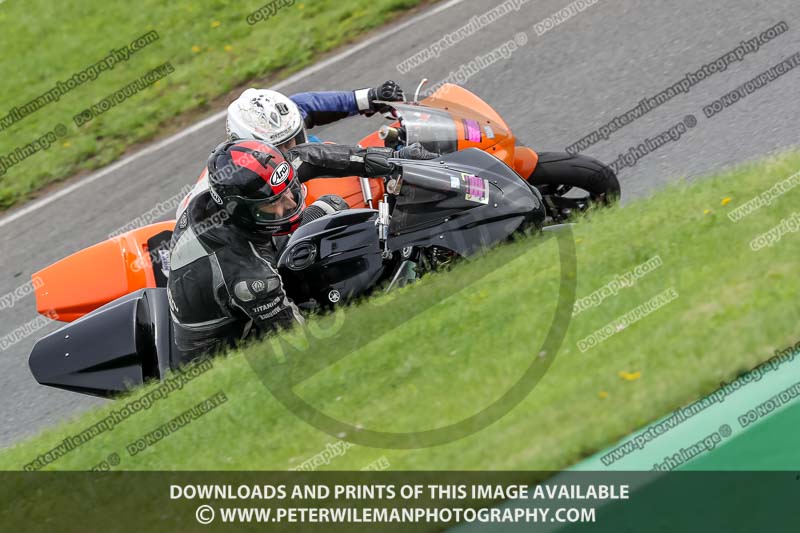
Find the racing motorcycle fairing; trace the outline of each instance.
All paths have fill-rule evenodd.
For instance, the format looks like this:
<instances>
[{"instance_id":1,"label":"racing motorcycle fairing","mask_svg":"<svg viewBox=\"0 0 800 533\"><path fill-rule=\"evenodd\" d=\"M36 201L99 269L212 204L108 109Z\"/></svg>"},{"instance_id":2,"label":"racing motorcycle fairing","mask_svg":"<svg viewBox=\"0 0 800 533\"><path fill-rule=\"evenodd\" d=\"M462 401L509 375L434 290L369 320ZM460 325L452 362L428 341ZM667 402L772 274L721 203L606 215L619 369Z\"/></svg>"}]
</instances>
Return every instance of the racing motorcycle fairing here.
<instances>
[{"instance_id":1,"label":"racing motorcycle fairing","mask_svg":"<svg viewBox=\"0 0 800 533\"><path fill-rule=\"evenodd\" d=\"M281 255L278 266L288 296L298 304L312 300L319 304L327 305L346 301L357 295L363 294L385 276L388 268L383 259L379 240L375 229L376 209L350 209L320 218L302 226L294 232Z\"/></svg>"},{"instance_id":2,"label":"racing motorcycle fairing","mask_svg":"<svg viewBox=\"0 0 800 533\"><path fill-rule=\"evenodd\" d=\"M541 225L545 217L544 205L540 194L502 161L478 149L468 149L431 161L403 161L402 187L393 209L390 227L390 242L393 249L400 249L407 246L427 246L434 245L447 248L461 256L471 255L481 248L505 239L526 224Z\"/></svg>"},{"instance_id":3,"label":"racing motorcycle fairing","mask_svg":"<svg viewBox=\"0 0 800 533\"><path fill-rule=\"evenodd\" d=\"M500 160L478 149L469 149L432 160L395 160L403 168L400 191L394 198L385 255L376 227L380 212L369 209L353 209L326 216L302 226L292 235L279 259L279 268L288 294L299 305L309 302L326 305L341 303L366 294L381 283L399 275L399 271L416 249L440 248L465 257L506 239L525 225L540 225L544 218L544 208L540 194Z\"/></svg>"},{"instance_id":4,"label":"racing motorcycle fairing","mask_svg":"<svg viewBox=\"0 0 800 533\"><path fill-rule=\"evenodd\" d=\"M172 348L172 328L166 288L149 288L131 293L101 307L39 340L34 347L29 359L29 367L35 379L41 384L98 396L108 396L125 391L150 379L161 379L169 369L178 366Z\"/></svg>"}]
</instances>

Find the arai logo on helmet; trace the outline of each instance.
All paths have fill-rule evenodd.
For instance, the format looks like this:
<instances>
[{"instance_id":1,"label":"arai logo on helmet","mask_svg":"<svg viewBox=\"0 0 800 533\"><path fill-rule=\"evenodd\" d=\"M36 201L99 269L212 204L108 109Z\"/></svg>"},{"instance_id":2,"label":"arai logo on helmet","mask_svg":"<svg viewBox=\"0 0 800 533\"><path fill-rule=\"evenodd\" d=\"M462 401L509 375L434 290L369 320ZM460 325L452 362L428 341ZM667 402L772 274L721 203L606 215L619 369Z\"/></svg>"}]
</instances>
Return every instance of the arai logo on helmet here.
<instances>
[{"instance_id":1,"label":"arai logo on helmet","mask_svg":"<svg viewBox=\"0 0 800 533\"><path fill-rule=\"evenodd\" d=\"M271 176L270 181L270 186L277 186L285 182L289 177L291 172L291 168L288 162L284 161L276 167Z\"/></svg>"}]
</instances>

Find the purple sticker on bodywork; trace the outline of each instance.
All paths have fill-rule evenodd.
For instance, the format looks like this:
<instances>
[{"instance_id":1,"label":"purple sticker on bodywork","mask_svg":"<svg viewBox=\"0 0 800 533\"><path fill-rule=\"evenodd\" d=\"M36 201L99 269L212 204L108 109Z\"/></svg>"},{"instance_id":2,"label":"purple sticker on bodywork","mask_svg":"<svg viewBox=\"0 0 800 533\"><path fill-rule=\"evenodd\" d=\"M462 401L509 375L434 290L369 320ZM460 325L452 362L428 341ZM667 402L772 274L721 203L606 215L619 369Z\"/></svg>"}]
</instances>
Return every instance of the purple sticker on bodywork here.
<instances>
[{"instance_id":1,"label":"purple sticker on bodywork","mask_svg":"<svg viewBox=\"0 0 800 533\"><path fill-rule=\"evenodd\" d=\"M466 139L468 141L479 143L482 141L482 135L480 127L477 121L470 119L463 119L462 121L464 126Z\"/></svg>"},{"instance_id":2,"label":"purple sticker on bodywork","mask_svg":"<svg viewBox=\"0 0 800 533\"><path fill-rule=\"evenodd\" d=\"M462 178L465 182L466 193L465 198L466 200L484 204L488 204L489 196L487 180L484 179L477 176L462 174Z\"/></svg>"}]
</instances>

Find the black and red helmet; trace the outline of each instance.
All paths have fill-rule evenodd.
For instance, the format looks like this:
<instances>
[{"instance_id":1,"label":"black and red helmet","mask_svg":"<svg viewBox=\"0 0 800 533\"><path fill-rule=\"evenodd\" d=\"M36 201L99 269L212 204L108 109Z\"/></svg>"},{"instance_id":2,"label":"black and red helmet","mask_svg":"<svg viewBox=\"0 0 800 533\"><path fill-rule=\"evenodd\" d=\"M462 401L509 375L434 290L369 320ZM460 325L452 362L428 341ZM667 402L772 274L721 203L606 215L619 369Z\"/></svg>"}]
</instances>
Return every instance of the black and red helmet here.
<instances>
[{"instance_id":1,"label":"black and red helmet","mask_svg":"<svg viewBox=\"0 0 800 533\"><path fill-rule=\"evenodd\" d=\"M276 147L257 140L224 141L211 152L207 163L210 192L214 201L228 210L234 223L250 229L261 229L274 234L289 233L298 227L304 208L305 188L296 177L294 169Z\"/></svg>"}]
</instances>

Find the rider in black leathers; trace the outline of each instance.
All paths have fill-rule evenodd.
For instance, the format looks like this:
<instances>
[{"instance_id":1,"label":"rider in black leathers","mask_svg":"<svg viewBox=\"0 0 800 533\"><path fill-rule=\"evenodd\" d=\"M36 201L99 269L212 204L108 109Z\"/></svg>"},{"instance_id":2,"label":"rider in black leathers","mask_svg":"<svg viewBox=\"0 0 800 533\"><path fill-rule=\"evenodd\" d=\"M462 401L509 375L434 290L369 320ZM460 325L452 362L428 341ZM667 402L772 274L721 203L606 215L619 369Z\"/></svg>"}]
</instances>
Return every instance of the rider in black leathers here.
<instances>
[{"instance_id":1,"label":"rider in black leathers","mask_svg":"<svg viewBox=\"0 0 800 533\"><path fill-rule=\"evenodd\" d=\"M362 148L342 145L311 143L295 146L284 156L276 147L254 140L221 143L208 159L208 187L195 191L187 206L180 215L172 238L168 282L168 292L176 346L183 362L230 345L245 337L304 322L298 309L287 297L276 267L278 257L290 234L306 220L347 208L347 204L339 196L327 195L317 200L304 212L305 189L301 182L318 177L361 176L382 176L391 174L396 168L388 158L428 159L436 157L417 144L397 152L387 148Z\"/></svg>"}]
</instances>

